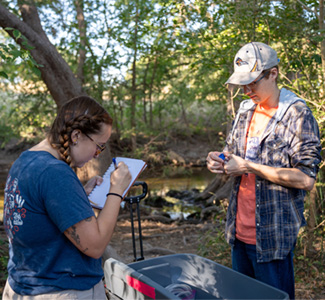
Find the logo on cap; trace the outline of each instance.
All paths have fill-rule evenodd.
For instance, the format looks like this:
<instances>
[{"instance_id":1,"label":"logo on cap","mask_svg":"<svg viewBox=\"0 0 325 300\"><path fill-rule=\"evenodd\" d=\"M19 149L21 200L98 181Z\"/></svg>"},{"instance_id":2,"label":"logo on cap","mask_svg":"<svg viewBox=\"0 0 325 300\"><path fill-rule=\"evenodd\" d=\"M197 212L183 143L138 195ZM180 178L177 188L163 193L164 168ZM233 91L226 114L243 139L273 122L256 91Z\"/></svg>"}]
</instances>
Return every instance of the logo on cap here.
<instances>
[{"instance_id":1,"label":"logo on cap","mask_svg":"<svg viewBox=\"0 0 325 300\"><path fill-rule=\"evenodd\" d=\"M248 65L248 62L247 61L243 61L239 56L236 60L236 62L235 62L237 66Z\"/></svg>"}]
</instances>

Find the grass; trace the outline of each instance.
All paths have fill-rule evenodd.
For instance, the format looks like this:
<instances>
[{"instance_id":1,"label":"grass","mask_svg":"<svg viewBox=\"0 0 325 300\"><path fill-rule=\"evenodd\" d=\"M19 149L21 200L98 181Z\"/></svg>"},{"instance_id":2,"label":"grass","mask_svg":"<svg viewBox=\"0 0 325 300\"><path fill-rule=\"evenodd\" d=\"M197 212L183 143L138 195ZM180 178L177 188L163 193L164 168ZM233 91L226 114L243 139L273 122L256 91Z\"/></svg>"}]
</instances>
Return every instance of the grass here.
<instances>
[{"instance_id":1,"label":"grass","mask_svg":"<svg viewBox=\"0 0 325 300\"><path fill-rule=\"evenodd\" d=\"M2 291L5 285L6 280L8 275L7 270L7 266L9 254L8 247L8 242L7 238L4 234L4 231L0 230L1 234L0 235L0 298L1 300L2 292ZM0 224L1 227L4 225Z\"/></svg>"}]
</instances>

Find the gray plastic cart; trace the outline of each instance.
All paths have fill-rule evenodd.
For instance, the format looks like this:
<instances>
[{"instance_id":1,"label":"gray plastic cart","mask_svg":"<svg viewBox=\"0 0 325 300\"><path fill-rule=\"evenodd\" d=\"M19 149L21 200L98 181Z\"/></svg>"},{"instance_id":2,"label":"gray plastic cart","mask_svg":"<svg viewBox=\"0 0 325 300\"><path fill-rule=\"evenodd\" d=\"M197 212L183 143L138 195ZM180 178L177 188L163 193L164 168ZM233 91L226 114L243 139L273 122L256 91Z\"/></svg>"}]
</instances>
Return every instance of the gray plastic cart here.
<instances>
[{"instance_id":1,"label":"gray plastic cart","mask_svg":"<svg viewBox=\"0 0 325 300\"><path fill-rule=\"evenodd\" d=\"M124 299L128 300L153 299L246 299L289 299L288 294L270 286L244 275L210 260L193 254L176 254L174 255L168 255L132 263L127 265L121 262L111 258L105 262L104 268L106 287L109 293L110 299ZM184 286L188 288L187 294L179 292Z\"/></svg>"},{"instance_id":2,"label":"gray plastic cart","mask_svg":"<svg viewBox=\"0 0 325 300\"><path fill-rule=\"evenodd\" d=\"M208 259L192 254L182 254L168 255L144 260L143 252L141 228L139 202L147 195L147 184L144 182L135 182L135 186L142 186L143 192L140 196L128 197L124 200L130 204L130 212L134 257L135 262L127 265L113 258L107 259L104 265L104 270L106 287L110 299L115 300L170 299L180 300L211 299L289 299L288 294L284 292L258 281ZM137 214L138 220L138 230L140 249L140 257L137 256L135 238L133 216L134 210Z\"/></svg>"}]
</instances>

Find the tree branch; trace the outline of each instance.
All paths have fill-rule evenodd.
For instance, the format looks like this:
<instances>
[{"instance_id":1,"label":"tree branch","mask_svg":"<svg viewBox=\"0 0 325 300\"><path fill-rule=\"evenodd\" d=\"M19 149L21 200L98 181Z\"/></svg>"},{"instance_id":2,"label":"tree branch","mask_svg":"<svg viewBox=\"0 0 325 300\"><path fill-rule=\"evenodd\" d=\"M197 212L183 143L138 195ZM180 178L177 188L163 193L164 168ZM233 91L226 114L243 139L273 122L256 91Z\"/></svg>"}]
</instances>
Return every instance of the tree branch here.
<instances>
[{"instance_id":1,"label":"tree branch","mask_svg":"<svg viewBox=\"0 0 325 300\"><path fill-rule=\"evenodd\" d=\"M82 87L74 75L69 66L56 49L50 42L44 32L41 26L37 11L35 6L28 7L25 3L22 14L27 21L27 23L21 20L15 15L9 12L4 6L0 4L0 26L5 29L8 34L24 49L23 40L21 39L16 40L12 30L6 30L8 27L16 29L27 38L29 45L35 49L30 50L30 54L38 64L44 66L39 68L41 76L57 105L60 106L71 98L83 94Z\"/></svg>"},{"instance_id":2,"label":"tree branch","mask_svg":"<svg viewBox=\"0 0 325 300\"><path fill-rule=\"evenodd\" d=\"M306 10L314 14L316 14L314 15L318 18L316 19L319 19L319 15L317 13L316 9L313 10L310 8L305 4L301 1L299 0L296 1Z\"/></svg>"}]
</instances>

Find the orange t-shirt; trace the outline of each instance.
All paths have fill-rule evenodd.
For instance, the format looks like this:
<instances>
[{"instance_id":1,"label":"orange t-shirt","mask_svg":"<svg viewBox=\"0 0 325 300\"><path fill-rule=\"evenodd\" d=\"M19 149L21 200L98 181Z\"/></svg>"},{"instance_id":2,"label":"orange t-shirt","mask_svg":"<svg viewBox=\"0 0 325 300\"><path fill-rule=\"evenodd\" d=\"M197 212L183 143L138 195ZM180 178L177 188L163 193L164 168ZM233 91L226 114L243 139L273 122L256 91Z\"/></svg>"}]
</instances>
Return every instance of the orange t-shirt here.
<instances>
[{"instance_id":1,"label":"orange t-shirt","mask_svg":"<svg viewBox=\"0 0 325 300\"><path fill-rule=\"evenodd\" d=\"M255 213L256 202L255 189L255 174L250 173L242 175L242 176L237 199L236 232L236 238L248 244L256 245L256 236ZM274 108L266 109L258 105L257 106L251 120L246 137L246 143L245 160L255 161L260 142L260 139L266 128L268 123L278 108Z\"/></svg>"}]
</instances>

